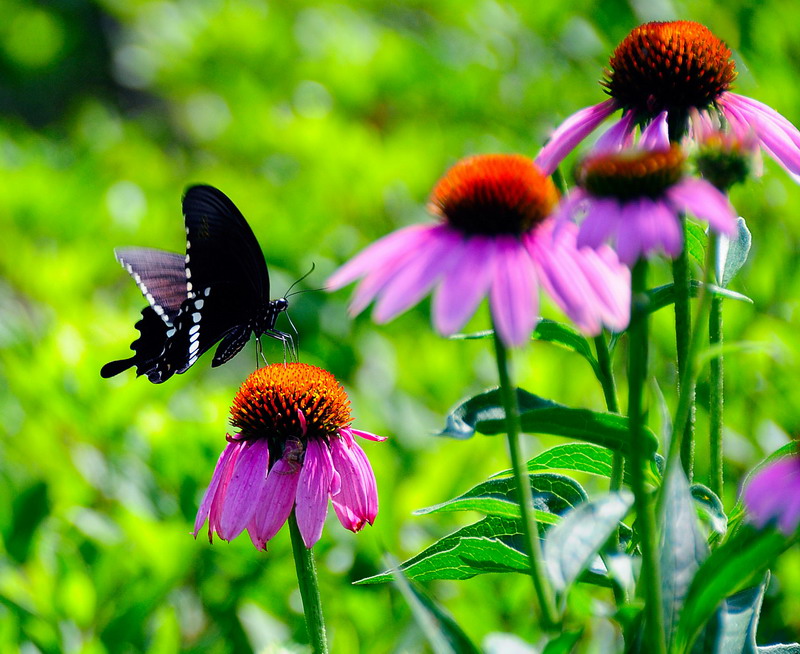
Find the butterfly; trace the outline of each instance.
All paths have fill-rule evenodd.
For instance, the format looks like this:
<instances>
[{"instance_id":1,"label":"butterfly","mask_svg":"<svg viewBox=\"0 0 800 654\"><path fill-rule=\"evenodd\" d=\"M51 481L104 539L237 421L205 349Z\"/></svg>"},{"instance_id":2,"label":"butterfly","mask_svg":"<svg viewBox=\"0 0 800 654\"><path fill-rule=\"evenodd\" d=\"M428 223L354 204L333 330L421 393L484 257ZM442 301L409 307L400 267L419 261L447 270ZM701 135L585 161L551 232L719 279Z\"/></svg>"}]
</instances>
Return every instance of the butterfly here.
<instances>
[{"instance_id":1,"label":"butterfly","mask_svg":"<svg viewBox=\"0 0 800 654\"><path fill-rule=\"evenodd\" d=\"M162 383L175 374L184 373L205 352L220 341L212 362L213 367L224 364L237 354L249 340L251 333L270 336L293 348L292 335L274 329L278 316L288 308L287 298L271 300L267 264L254 233L239 210L225 194L212 186L198 185L187 189L182 202L187 239L185 255L154 249L132 247L115 249L116 258L132 277L148 302L135 326L141 335L130 346L134 353L132 357L107 363L101 370L102 378L112 377L134 366L138 376L145 374L151 383Z\"/></svg>"}]
</instances>

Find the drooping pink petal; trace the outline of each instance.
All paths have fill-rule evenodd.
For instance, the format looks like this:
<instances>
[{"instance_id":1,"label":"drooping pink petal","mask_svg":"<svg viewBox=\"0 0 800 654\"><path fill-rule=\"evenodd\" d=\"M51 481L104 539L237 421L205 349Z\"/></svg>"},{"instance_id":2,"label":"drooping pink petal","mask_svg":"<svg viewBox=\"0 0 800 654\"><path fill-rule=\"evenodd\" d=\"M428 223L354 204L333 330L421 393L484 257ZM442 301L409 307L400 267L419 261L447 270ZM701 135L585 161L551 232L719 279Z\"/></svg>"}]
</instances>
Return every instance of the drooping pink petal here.
<instances>
[{"instance_id":1,"label":"drooping pink petal","mask_svg":"<svg viewBox=\"0 0 800 654\"><path fill-rule=\"evenodd\" d=\"M586 247L597 248L612 238L612 237L621 226L620 222L621 210L618 200L611 198L597 198L592 201L587 212L586 216L580 225L580 229L577 238L577 247Z\"/></svg>"},{"instance_id":2,"label":"drooping pink petal","mask_svg":"<svg viewBox=\"0 0 800 654\"><path fill-rule=\"evenodd\" d=\"M493 243L491 239L483 236L473 236L466 241L459 261L444 274L434 293L432 306L434 323L438 331L444 335L451 335L460 329L474 313L481 300L487 293L491 278L493 254Z\"/></svg>"},{"instance_id":3,"label":"drooping pink petal","mask_svg":"<svg viewBox=\"0 0 800 654\"><path fill-rule=\"evenodd\" d=\"M643 131L639 143L640 147L650 150L666 150L670 148L670 144L667 118L669 114L665 111L661 111L650 123Z\"/></svg>"},{"instance_id":4,"label":"drooping pink petal","mask_svg":"<svg viewBox=\"0 0 800 654\"><path fill-rule=\"evenodd\" d=\"M372 525L377 511L377 495L375 479L368 461L365 469L363 463L367 458L360 458L357 453L364 453L358 445L353 443L349 446L337 437L331 440L331 454L334 467L341 477L341 491L337 494L331 493L331 499L337 516L344 527L354 532L358 531L368 522ZM374 503L374 512L369 511ZM372 503L371 495L376 499Z\"/></svg>"},{"instance_id":5,"label":"drooping pink petal","mask_svg":"<svg viewBox=\"0 0 800 654\"><path fill-rule=\"evenodd\" d=\"M226 476L230 477L230 471L225 472L232 453L237 446L236 442L228 442L219 457L213 473L211 481L204 495L197 513L193 533L195 539L209 514L212 503L222 478Z\"/></svg>"},{"instance_id":6,"label":"drooping pink petal","mask_svg":"<svg viewBox=\"0 0 800 654\"><path fill-rule=\"evenodd\" d=\"M759 528L776 521L783 532L789 535L794 532L800 523L800 459L796 456L790 456L769 464L758 472L747 485L744 491L743 499L752 520Z\"/></svg>"},{"instance_id":7,"label":"drooping pink petal","mask_svg":"<svg viewBox=\"0 0 800 654\"><path fill-rule=\"evenodd\" d=\"M269 462L269 451L267 439L262 438L249 441L239 456L227 490L220 518L220 522L217 532L223 540L231 540L241 533L250 521L257 508L256 501L260 494L265 483Z\"/></svg>"},{"instance_id":8,"label":"drooping pink petal","mask_svg":"<svg viewBox=\"0 0 800 654\"><path fill-rule=\"evenodd\" d=\"M308 442L297 488L296 503L296 516L299 530L307 548L311 548L320 538L328 508L328 499L334 471L330 451L327 445L318 439L312 439Z\"/></svg>"},{"instance_id":9,"label":"drooping pink petal","mask_svg":"<svg viewBox=\"0 0 800 654\"><path fill-rule=\"evenodd\" d=\"M381 436L374 434L365 431L352 428L349 428L349 431L353 434L363 438L367 440L381 442L387 440L387 437Z\"/></svg>"},{"instance_id":10,"label":"drooping pink petal","mask_svg":"<svg viewBox=\"0 0 800 654\"><path fill-rule=\"evenodd\" d=\"M462 233L445 225L440 225L429 231L424 247L420 247L403 266L393 267L393 275L380 292L373 314L373 319L378 323L387 322L420 301L438 280L462 255L464 238Z\"/></svg>"},{"instance_id":11,"label":"drooping pink petal","mask_svg":"<svg viewBox=\"0 0 800 654\"><path fill-rule=\"evenodd\" d=\"M789 140L800 148L800 130L784 116L774 109L763 103L749 97L729 92L722 95L718 103L725 108L733 107L743 111L748 115L764 117L781 129Z\"/></svg>"},{"instance_id":12,"label":"drooping pink petal","mask_svg":"<svg viewBox=\"0 0 800 654\"><path fill-rule=\"evenodd\" d=\"M636 114L632 111L627 111L622 118L603 133L598 139L592 149L592 153L616 152L628 147L632 144L634 134Z\"/></svg>"},{"instance_id":13,"label":"drooping pink petal","mask_svg":"<svg viewBox=\"0 0 800 654\"><path fill-rule=\"evenodd\" d=\"M679 210L688 212L700 219L708 222L713 230L731 237L736 234L737 216L726 195L707 181L693 178L685 178L668 190L667 195L670 200Z\"/></svg>"},{"instance_id":14,"label":"drooping pink petal","mask_svg":"<svg viewBox=\"0 0 800 654\"><path fill-rule=\"evenodd\" d=\"M599 104L582 109L569 117L554 131L549 140L539 153L535 160L536 164L545 175L549 175L553 173L563 159L605 119L619 108L615 100L609 99Z\"/></svg>"},{"instance_id":15,"label":"drooping pink petal","mask_svg":"<svg viewBox=\"0 0 800 654\"><path fill-rule=\"evenodd\" d=\"M223 508L229 485L239 458L246 445L246 441L242 439L229 438L229 442L232 447L230 455L226 464L215 494L212 500L209 515L209 539L211 542L212 532L220 533L220 524Z\"/></svg>"},{"instance_id":16,"label":"drooping pink petal","mask_svg":"<svg viewBox=\"0 0 800 654\"><path fill-rule=\"evenodd\" d=\"M604 325L614 331L620 332L627 327L630 319L630 297L631 293L630 278L630 270L618 260L617 255L607 245L600 248L584 248L580 250L580 256L576 258L576 262L584 272L585 278L592 288L602 308L601 319Z\"/></svg>"},{"instance_id":17,"label":"drooping pink petal","mask_svg":"<svg viewBox=\"0 0 800 654\"><path fill-rule=\"evenodd\" d=\"M616 245L615 249L620 261L632 267L643 252L644 241L639 226L642 207L640 202L633 200L624 203L621 208L619 227L617 231Z\"/></svg>"},{"instance_id":18,"label":"drooping pink petal","mask_svg":"<svg viewBox=\"0 0 800 654\"><path fill-rule=\"evenodd\" d=\"M427 238L427 234L433 225L413 225L398 230L386 236L371 244L342 266L329 277L325 284L327 290L336 290L384 265L386 260L404 252L414 252Z\"/></svg>"},{"instance_id":19,"label":"drooping pink petal","mask_svg":"<svg viewBox=\"0 0 800 654\"><path fill-rule=\"evenodd\" d=\"M493 318L500 337L508 345L514 346L526 343L537 321L538 301L538 286L535 268L526 250L517 238L510 236L498 236L495 242L495 251L493 259L494 271L490 293L490 305Z\"/></svg>"},{"instance_id":20,"label":"drooping pink petal","mask_svg":"<svg viewBox=\"0 0 800 654\"><path fill-rule=\"evenodd\" d=\"M248 528L253 541L259 549L263 549L268 541L273 538L287 520L294 506L301 469L297 462L281 458L274 464L270 470L257 502L257 508L251 524Z\"/></svg>"},{"instance_id":21,"label":"drooping pink petal","mask_svg":"<svg viewBox=\"0 0 800 654\"><path fill-rule=\"evenodd\" d=\"M658 246L665 254L671 258L677 258L684 248L683 233L680 222L672 209L667 206L662 202L654 202L651 216L651 220L658 232L657 238L658 242Z\"/></svg>"}]
</instances>

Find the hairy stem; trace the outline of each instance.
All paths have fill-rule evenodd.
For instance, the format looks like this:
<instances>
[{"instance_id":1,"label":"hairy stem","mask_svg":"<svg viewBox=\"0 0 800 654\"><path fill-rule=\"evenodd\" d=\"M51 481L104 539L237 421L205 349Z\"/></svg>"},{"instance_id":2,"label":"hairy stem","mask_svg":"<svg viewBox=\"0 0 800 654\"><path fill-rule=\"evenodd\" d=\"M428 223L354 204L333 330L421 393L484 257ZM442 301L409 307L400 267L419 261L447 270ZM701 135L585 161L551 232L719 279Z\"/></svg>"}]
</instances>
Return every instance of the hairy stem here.
<instances>
[{"instance_id":1,"label":"hairy stem","mask_svg":"<svg viewBox=\"0 0 800 654\"><path fill-rule=\"evenodd\" d=\"M321 601L312 549L306 548L298 527L294 511L293 510L288 520L297 576L302 599L307 629L314 654L327 654L328 650L325 625L322 610Z\"/></svg>"}]
</instances>

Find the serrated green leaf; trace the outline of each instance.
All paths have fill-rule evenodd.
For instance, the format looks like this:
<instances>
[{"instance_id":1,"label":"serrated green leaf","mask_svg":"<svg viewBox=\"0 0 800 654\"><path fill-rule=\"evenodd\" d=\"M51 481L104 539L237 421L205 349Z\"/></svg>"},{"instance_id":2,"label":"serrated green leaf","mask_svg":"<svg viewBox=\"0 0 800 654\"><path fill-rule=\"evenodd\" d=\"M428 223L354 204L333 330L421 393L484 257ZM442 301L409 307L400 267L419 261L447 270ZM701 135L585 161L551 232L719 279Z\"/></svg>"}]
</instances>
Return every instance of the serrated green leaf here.
<instances>
[{"instance_id":1,"label":"serrated green leaf","mask_svg":"<svg viewBox=\"0 0 800 654\"><path fill-rule=\"evenodd\" d=\"M505 420L505 413L498 389L494 388L486 391L464 400L454 407L447 415L445 429L437 435L462 440L470 439L478 431L476 427L479 422L486 420ZM558 406L553 402L544 399L518 388L517 393L517 399L521 412L545 407Z\"/></svg>"},{"instance_id":2,"label":"serrated green leaf","mask_svg":"<svg viewBox=\"0 0 800 654\"><path fill-rule=\"evenodd\" d=\"M715 654L757 654L756 633L765 590L768 582L769 573L766 580L757 586L737 593L726 600L719 612L719 627L716 640Z\"/></svg>"},{"instance_id":3,"label":"serrated green leaf","mask_svg":"<svg viewBox=\"0 0 800 654\"><path fill-rule=\"evenodd\" d=\"M633 501L632 493L623 490L606 496L596 501L582 504L568 513L559 524L551 529L545 538L543 553L545 567L554 589L562 596L583 571L587 569L630 508Z\"/></svg>"},{"instance_id":4,"label":"serrated green leaf","mask_svg":"<svg viewBox=\"0 0 800 654\"><path fill-rule=\"evenodd\" d=\"M685 597L696 573L702 563L708 556L708 547L699 527L695 506L685 474L680 466L672 466L668 472L663 487L663 509L660 518L661 529L660 564L662 599L665 633L668 647L672 643Z\"/></svg>"},{"instance_id":5,"label":"serrated green leaf","mask_svg":"<svg viewBox=\"0 0 800 654\"><path fill-rule=\"evenodd\" d=\"M415 556L401 564L400 568L409 579L424 581L438 579L460 580L491 572L508 572L529 573L530 569L522 538L521 528L518 520L490 516L478 522L463 528L441 539ZM390 581L392 571L388 571L357 581L356 584L370 584Z\"/></svg>"},{"instance_id":6,"label":"serrated green leaf","mask_svg":"<svg viewBox=\"0 0 800 654\"><path fill-rule=\"evenodd\" d=\"M432 649L435 654L459 654L463 652L469 654L477 654L480 650L476 647L450 614L445 611L426 593L421 589L411 584L402 572L396 571L393 576L393 582L410 607L416 623L427 639ZM389 565L396 570L398 564L393 560L388 560Z\"/></svg>"},{"instance_id":7,"label":"serrated green leaf","mask_svg":"<svg viewBox=\"0 0 800 654\"><path fill-rule=\"evenodd\" d=\"M748 257L752 242L752 237L744 219L740 216L737 220L737 234L732 240L723 235L719 236L717 242L716 277L720 286L727 287L731 281L746 262Z\"/></svg>"},{"instance_id":8,"label":"serrated green leaf","mask_svg":"<svg viewBox=\"0 0 800 654\"><path fill-rule=\"evenodd\" d=\"M675 635L675 653L680 654L689 651L696 637L724 599L744 589L760 583L762 577L777 555L787 548L791 541L778 531L772 529L756 530L749 527L742 529L711 553L696 573L688 591Z\"/></svg>"},{"instance_id":9,"label":"serrated green leaf","mask_svg":"<svg viewBox=\"0 0 800 654\"><path fill-rule=\"evenodd\" d=\"M674 283L670 283L649 290L647 291L648 301L647 309L649 313L653 313L675 302ZM691 280L690 293L691 297L697 297L702 287L705 286L706 290L713 295L724 298L741 301L752 304L752 299L742 294L715 285L705 284L697 280Z\"/></svg>"},{"instance_id":10,"label":"serrated green leaf","mask_svg":"<svg viewBox=\"0 0 800 654\"><path fill-rule=\"evenodd\" d=\"M713 531L722 536L726 533L728 521L727 515L725 514L724 507L719 497L709 488L701 484L695 484L690 487L691 494L700 512L701 518L705 520Z\"/></svg>"},{"instance_id":11,"label":"serrated green leaf","mask_svg":"<svg viewBox=\"0 0 800 654\"><path fill-rule=\"evenodd\" d=\"M520 418L522 431L529 433L543 433L575 439L599 445L618 451L627 452L629 448L629 430L627 417L614 414L567 407L528 393L529 399L526 407L520 407ZM501 406L495 404L502 414L493 413L491 417L487 413L475 422L475 430L487 435L494 435L505 432L505 422ZM651 454L655 452L658 446L658 442L653 432L646 428L643 433L645 443L638 445ZM499 394L494 390L495 403L499 403Z\"/></svg>"},{"instance_id":12,"label":"serrated green leaf","mask_svg":"<svg viewBox=\"0 0 800 654\"><path fill-rule=\"evenodd\" d=\"M690 220L685 220L685 229L686 247L690 257L702 266L705 264L705 252L708 239L706 232L702 226Z\"/></svg>"},{"instance_id":13,"label":"serrated green leaf","mask_svg":"<svg viewBox=\"0 0 800 654\"><path fill-rule=\"evenodd\" d=\"M414 511L418 515L440 512L473 510L500 517L519 518L520 512L516 489L516 481L512 478L493 478L479 484L460 496L434 506ZM558 517L587 499L586 493L579 483L567 476L555 474L530 474L529 478L532 491L537 521L553 525L558 522Z\"/></svg>"}]
</instances>

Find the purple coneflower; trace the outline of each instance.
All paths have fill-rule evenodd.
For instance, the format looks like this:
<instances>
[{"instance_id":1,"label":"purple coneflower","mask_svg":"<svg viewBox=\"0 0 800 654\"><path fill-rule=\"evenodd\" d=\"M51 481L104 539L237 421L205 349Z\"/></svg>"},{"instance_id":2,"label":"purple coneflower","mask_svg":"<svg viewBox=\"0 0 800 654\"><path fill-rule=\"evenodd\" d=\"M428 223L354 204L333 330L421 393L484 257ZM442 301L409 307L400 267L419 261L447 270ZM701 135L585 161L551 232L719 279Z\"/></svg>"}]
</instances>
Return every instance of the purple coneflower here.
<instances>
[{"instance_id":1,"label":"purple coneflower","mask_svg":"<svg viewBox=\"0 0 800 654\"><path fill-rule=\"evenodd\" d=\"M583 215L577 240L578 247L598 248L610 240L622 262L632 266L639 258L646 258L660 251L675 259L683 248L683 234L678 213L685 212L707 221L713 230L731 237L736 231L736 215L725 195L707 181L685 176L685 157L677 144L662 150L628 150L612 153L601 153L587 158L577 170L578 187L562 202L558 213L559 229L573 218Z\"/></svg>"},{"instance_id":2,"label":"purple coneflower","mask_svg":"<svg viewBox=\"0 0 800 654\"><path fill-rule=\"evenodd\" d=\"M665 116L670 140L677 141L691 131L691 117L694 113L702 119L724 120L731 131L741 138L752 132L763 149L800 182L800 131L785 118L765 104L729 91L737 73L728 47L705 26L691 21L648 22L634 29L617 47L612 55L603 85L611 98L602 103L579 111L568 118L555 131L536 159L541 169L549 174L557 167L561 160L609 116L618 110L624 111L621 120L611 128L604 138L607 144L623 145L637 126L644 126L660 115Z\"/></svg>"},{"instance_id":3,"label":"purple coneflower","mask_svg":"<svg viewBox=\"0 0 800 654\"><path fill-rule=\"evenodd\" d=\"M372 524L378 511L378 498L374 474L365 453L355 441L354 435L378 442L384 438L352 428L349 402L346 392L328 371L303 363L272 364L258 369L247 378L236 395L231 412L231 422L240 432L228 438L228 444L221 455L196 517L194 535L198 533L208 517L210 541L215 531L222 540L230 541L246 528L257 549L266 549L266 543L278 532L294 508L299 529L306 547L311 548L320 537L330 498L337 516L345 528L357 532L367 523Z\"/></svg>"},{"instance_id":4,"label":"purple coneflower","mask_svg":"<svg viewBox=\"0 0 800 654\"><path fill-rule=\"evenodd\" d=\"M428 209L441 220L437 224L409 226L376 241L332 275L326 284L334 290L362 277L349 308L356 315L375 299L374 318L379 323L389 321L433 291L433 323L441 334L450 335L463 327L486 295L498 333L507 345L525 344L537 322L539 287L543 288L584 333L596 335L604 325L619 331L625 328L629 320L630 274L610 249L576 248L576 229L564 229L555 234L552 213L559 196L552 182L524 155L474 155L455 164L433 189Z\"/></svg>"},{"instance_id":5,"label":"purple coneflower","mask_svg":"<svg viewBox=\"0 0 800 654\"><path fill-rule=\"evenodd\" d=\"M756 473L744 490L744 502L754 524L760 529L770 523L776 523L785 534L790 535L795 532L800 524L800 455L796 454L771 463Z\"/></svg>"}]
</instances>

